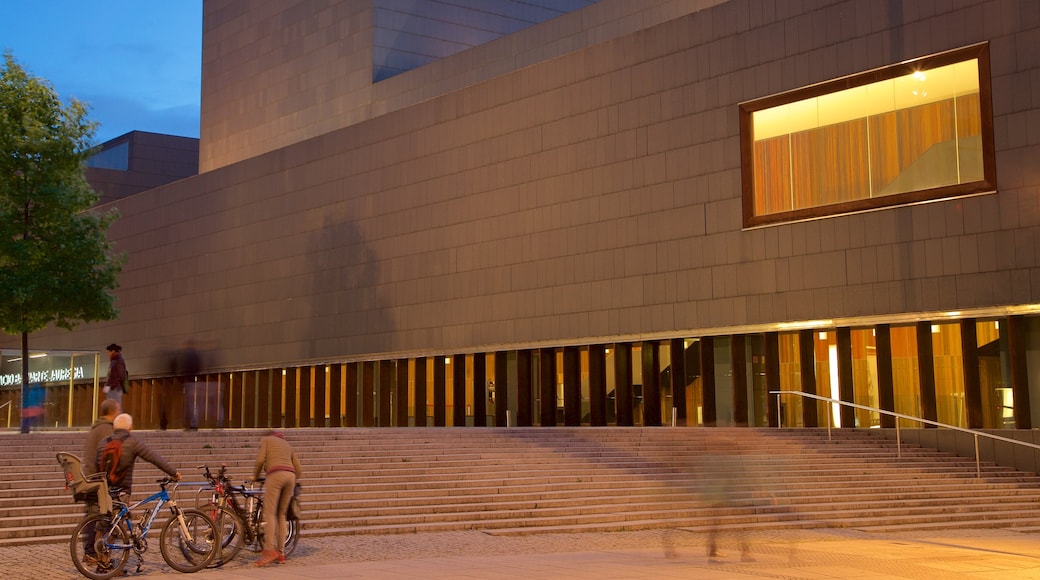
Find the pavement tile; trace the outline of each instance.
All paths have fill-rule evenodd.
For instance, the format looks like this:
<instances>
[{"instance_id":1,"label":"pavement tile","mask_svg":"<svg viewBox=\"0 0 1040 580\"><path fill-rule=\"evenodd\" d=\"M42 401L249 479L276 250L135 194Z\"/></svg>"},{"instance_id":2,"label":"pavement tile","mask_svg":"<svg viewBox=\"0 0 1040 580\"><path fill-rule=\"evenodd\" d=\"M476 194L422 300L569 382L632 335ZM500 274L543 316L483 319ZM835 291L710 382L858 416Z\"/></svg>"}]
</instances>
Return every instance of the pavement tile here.
<instances>
[{"instance_id":1,"label":"pavement tile","mask_svg":"<svg viewBox=\"0 0 1040 580\"><path fill-rule=\"evenodd\" d=\"M246 552L221 568L202 571L195 576L200 580L289 579L311 580L350 579L437 579L512 580L542 578L561 580L591 580L660 579L737 580L759 578L803 580L880 580L884 579L957 580L1040 580L1040 535L1006 530L956 530L878 534L846 530L798 530L759 532L721 538L722 556L713 561L706 556L707 535L673 530L646 530L634 532L596 532L518 536L494 536L477 531L386 535L305 537L286 565L255 568L257 554ZM72 579L80 577L69 559L67 543L0 548L0 577L5 580ZM130 573L145 578L180 575L164 564L156 544L145 555L141 574ZM740 546L746 542L755 561L742 561Z\"/></svg>"}]
</instances>

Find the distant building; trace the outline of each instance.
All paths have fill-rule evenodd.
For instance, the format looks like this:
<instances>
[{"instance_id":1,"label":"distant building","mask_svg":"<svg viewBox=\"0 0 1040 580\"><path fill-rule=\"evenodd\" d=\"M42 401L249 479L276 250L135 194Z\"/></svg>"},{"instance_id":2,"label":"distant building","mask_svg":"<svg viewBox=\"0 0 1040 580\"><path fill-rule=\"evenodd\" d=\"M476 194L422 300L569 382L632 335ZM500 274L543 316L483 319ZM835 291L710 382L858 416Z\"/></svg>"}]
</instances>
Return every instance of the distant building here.
<instances>
[{"instance_id":1,"label":"distant building","mask_svg":"<svg viewBox=\"0 0 1040 580\"><path fill-rule=\"evenodd\" d=\"M99 203L104 204L191 176L198 174L199 139L138 131L132 131L101 144L100 149L88 159L85 174L88 181L99 195Z\"/></svg>"}]
</instances>

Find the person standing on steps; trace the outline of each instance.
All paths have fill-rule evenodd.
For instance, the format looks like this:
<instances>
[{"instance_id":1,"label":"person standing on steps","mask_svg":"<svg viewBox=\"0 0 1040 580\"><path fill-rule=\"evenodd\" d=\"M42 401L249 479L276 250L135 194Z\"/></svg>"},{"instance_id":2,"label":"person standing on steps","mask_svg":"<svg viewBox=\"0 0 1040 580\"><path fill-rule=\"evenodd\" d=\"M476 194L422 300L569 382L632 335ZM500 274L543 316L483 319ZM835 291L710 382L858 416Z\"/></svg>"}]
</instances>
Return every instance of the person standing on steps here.
<instances>
[{"instance_id":1,"label":"person standing on steps","mask_svg":"<svg viewBox=\"0 0 1040 580\"><path fill-rule=\"evenodd\" d=\"M127 373L125 362L121 353L122 347L116 343L112 343L106 347L109 358L109 368L103 390L106 394L106 398L116 400L122 407L122 398L125 392Z\"/></svg>"},{"instance_id":2,"label":"person standing on steps","mask_svg":"<svg viewBox=\"0 0 1040 580\"><path fill-rule=\"evenodd\" d=\"M105 399L100 405L100 415L93 424L88 432L82 456L83 475L87 476L98 472L97 459L97 450L100 446L100 442L113 433L113 421L121 412L120 403L113 399ZM98 514L100 510L97 495L90 495L85 500L86 516ZM88 542L85 546L84 553L85 563L96 564L96 554L93 544ZM93 530L88 529L83 537L88 538L93 537Z\"/></svg>"},{"instance_id":3,"label":"person standing on steps","mask_svg":"<svg viewBox=\"0 0 1040 580\"><path fill-rule=\"evenodd\" d=\"M264 566L275 562L283 564L286 560L284 548L288 527L287 512L296 484L302 473L301 467L293 448L285 439L282 433L271 430L262 437L254 469L254 480L260 479L261 472L267 474L264 486L263 510L264 524L263 553L255 565Z\"/></svg>"}]
</instances>

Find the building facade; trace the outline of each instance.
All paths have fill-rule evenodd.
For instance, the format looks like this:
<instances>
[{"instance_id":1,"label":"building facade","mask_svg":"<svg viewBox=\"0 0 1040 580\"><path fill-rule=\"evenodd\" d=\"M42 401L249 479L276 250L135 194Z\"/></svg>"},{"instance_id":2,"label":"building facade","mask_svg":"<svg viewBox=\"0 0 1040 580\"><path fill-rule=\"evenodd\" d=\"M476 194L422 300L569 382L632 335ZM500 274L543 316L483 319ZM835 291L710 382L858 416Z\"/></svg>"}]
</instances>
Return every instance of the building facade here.
<instances>
[{"instance_id":1,"label":"building facade","mask_svg":"<svg viewBox=\"0 0 1040 580\"><path fill-rule=\"evenodd\" d=\"M71 351L120 342L138 390L127 399L136 417L155 417L153 392L173 386L168 354L190 336L208 347L202 380L215 388L219 419L229 425L795 425L890 426L895 419L863 408L829 406L769 391L799 391L958 426L1032 429L1040 420L1040 7L1027 0L902 1L602 0L387 78L378 78L376 2L267 2L226 0L205 3L200 174L117 202L122 216L110 233L128 259L117 295L117 321L33 335L35 346Z\"/></svg>"}]
</instances>

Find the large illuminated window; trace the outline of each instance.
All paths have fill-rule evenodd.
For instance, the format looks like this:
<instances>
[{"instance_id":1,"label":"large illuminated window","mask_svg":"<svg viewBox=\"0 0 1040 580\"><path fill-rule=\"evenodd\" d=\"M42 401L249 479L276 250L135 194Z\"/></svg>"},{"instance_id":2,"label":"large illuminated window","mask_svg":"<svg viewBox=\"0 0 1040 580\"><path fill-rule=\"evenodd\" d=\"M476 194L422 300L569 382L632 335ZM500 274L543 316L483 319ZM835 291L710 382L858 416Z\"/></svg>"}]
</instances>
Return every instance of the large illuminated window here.
<instances>
[{"instance_id":1,"label":"large illuminated window","mask_svg":"<svg viewBox=\"0 0 1040 580\"><path fill-rule=\"evenodd\" d=\"M996 187L989 77L988 44L984 43L871 71L740 104L744 225L750 227L994 191Z\"/></svg>"}]
</instances>

